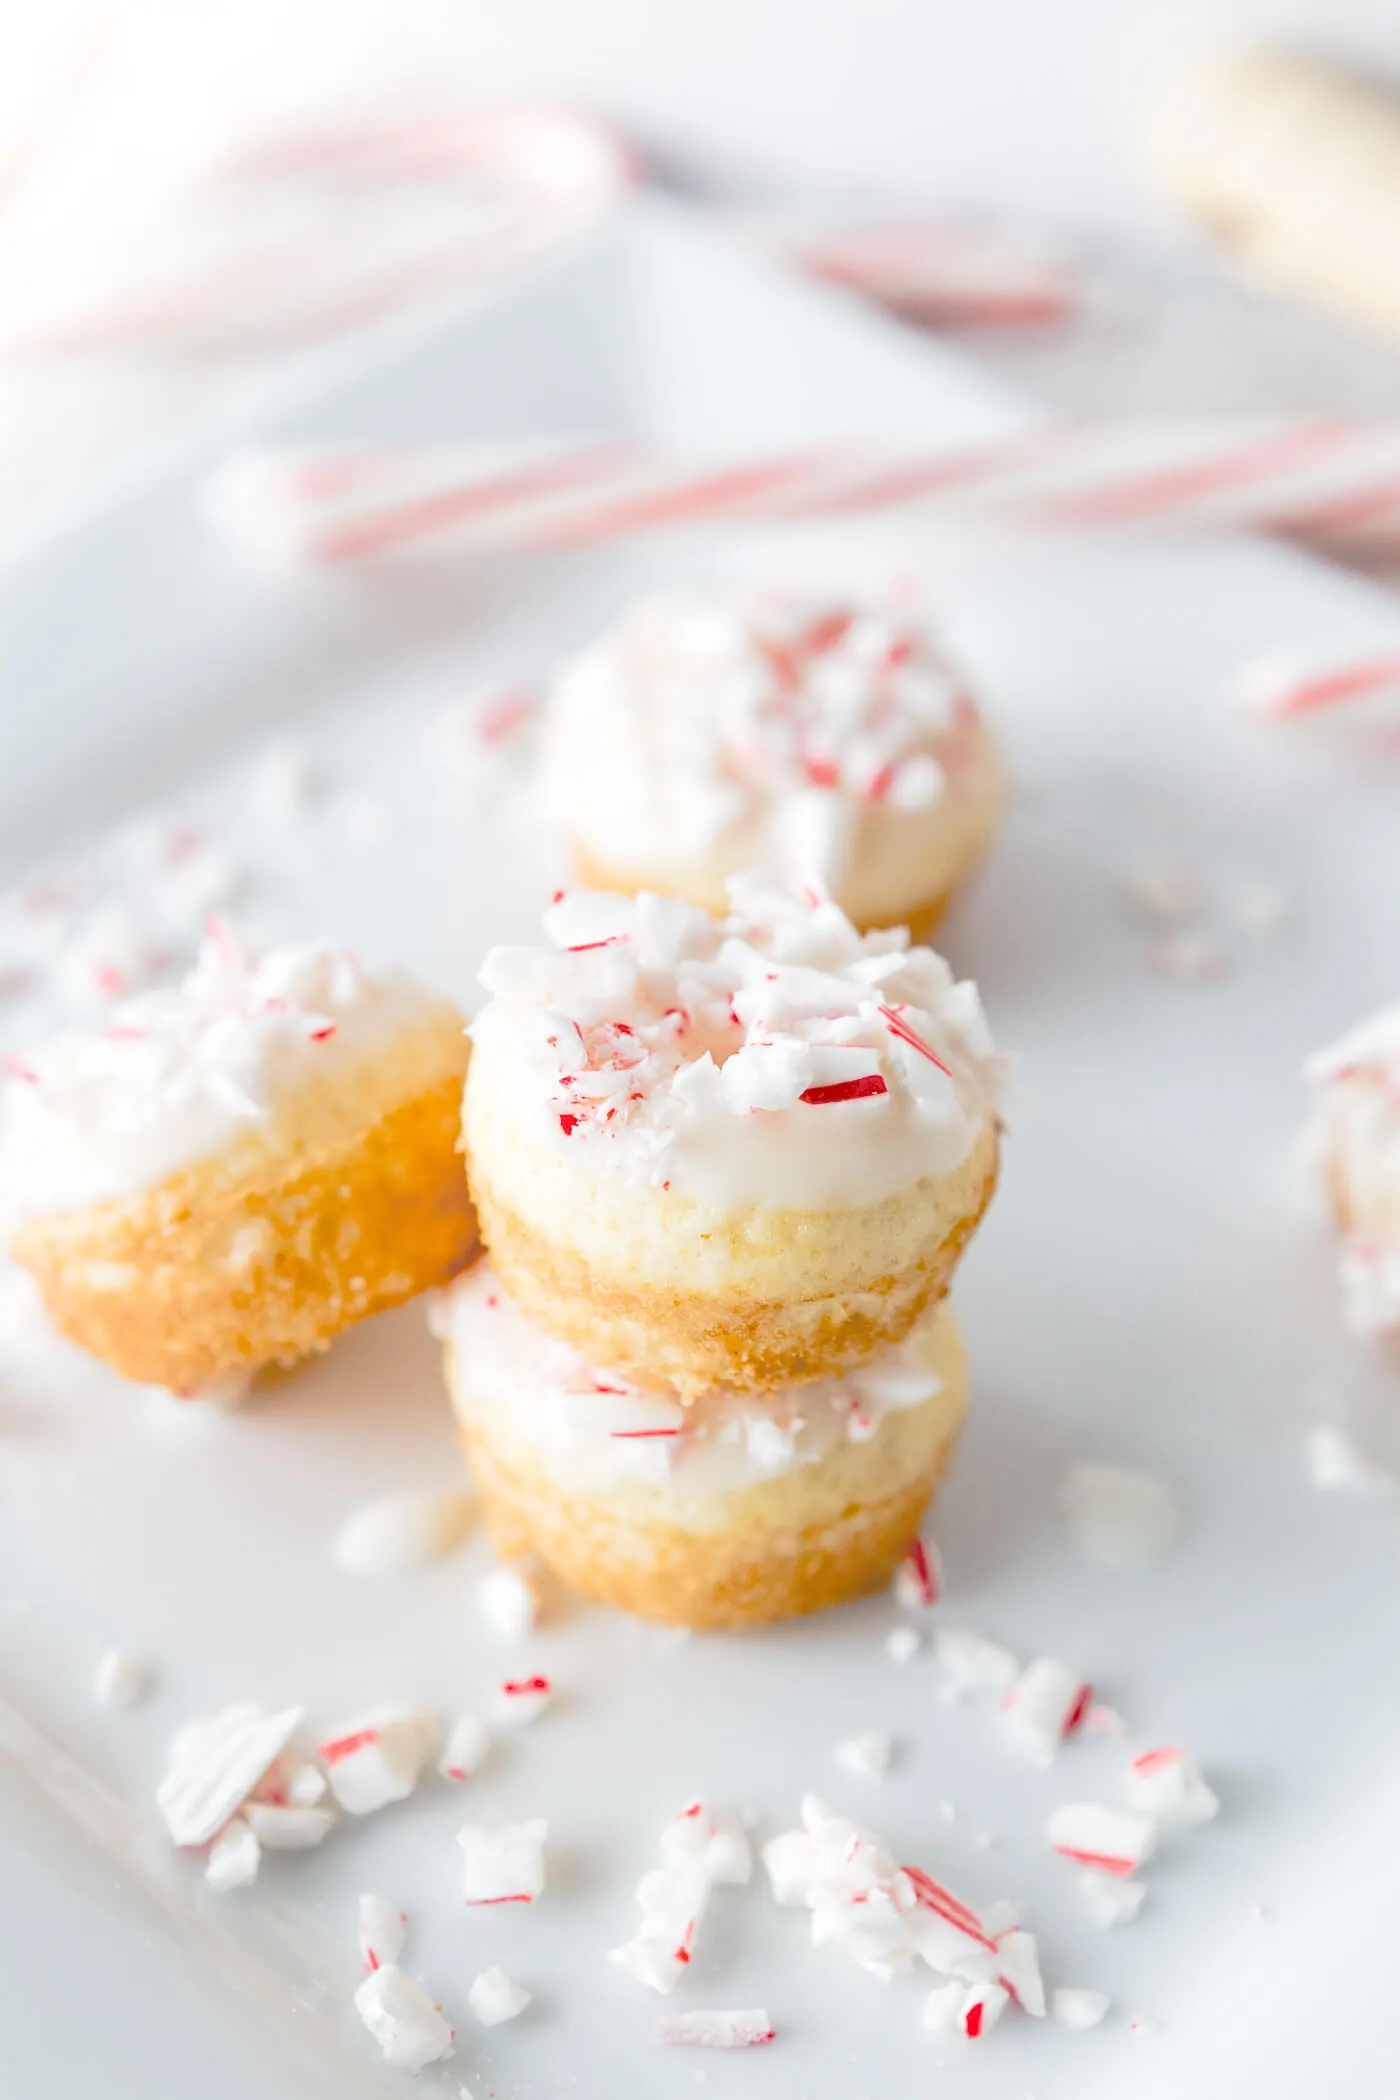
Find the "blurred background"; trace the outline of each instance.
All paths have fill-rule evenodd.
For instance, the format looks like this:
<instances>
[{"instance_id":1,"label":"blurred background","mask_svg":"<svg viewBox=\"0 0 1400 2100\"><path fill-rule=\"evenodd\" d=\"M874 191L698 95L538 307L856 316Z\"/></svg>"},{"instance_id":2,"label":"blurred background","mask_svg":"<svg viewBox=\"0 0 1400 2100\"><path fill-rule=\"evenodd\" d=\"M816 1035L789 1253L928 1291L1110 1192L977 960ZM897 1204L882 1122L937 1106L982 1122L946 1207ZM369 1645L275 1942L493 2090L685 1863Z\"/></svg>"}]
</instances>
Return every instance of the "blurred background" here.
<instances>
[{"instance_id":1,"label":"blurred background","mask_svg":"<svg viewBox=\"0 0 1400 2100\"><path fill-rule=\"evenodd\" d=\"M173 435L197 428L317 346L518 267L648 182L680 194L924 325L946 329L1047 406L1077 413L1241 409L1392 411L1400 402L1400 360L1367 315L1277 269L1251 281L1218 261L1201 231L1212 212L1170 162L1212 160L1212 179L1299 188L1315 118L1345 158L1348 124L1255 89L1171 115L1180 81L1234 49L1305 47L1380 76L1400 57L1400 18L1389 0L1210 0L979 0L511 0L245 0L237 7L164 0L0 0L0 538L54 515ZM1369 274L1400 273L1400 230L1378 225ZM1292 201L1317 232L1316 197ZM1153 160L1153 127L1176 137Z\"/></svg>"}]
</instances>

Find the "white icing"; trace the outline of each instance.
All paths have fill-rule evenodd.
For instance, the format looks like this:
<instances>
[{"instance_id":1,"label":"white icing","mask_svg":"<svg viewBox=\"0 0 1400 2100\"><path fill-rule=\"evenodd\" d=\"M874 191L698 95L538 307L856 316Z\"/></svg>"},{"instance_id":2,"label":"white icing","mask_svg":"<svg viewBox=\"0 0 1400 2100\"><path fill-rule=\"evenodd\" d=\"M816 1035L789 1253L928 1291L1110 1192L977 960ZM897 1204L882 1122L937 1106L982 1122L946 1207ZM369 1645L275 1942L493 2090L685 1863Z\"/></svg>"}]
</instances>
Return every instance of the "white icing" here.
<instances>
[{"instance_id":1,"label":"white icing","mask_svg":"<svg viewBox=\"0 0 1400 2100\"><path fill-rule=\"evenodd\" d=\"M944 960L895 931L861 936L821 891L750 875L730 881L731 915L724 920L647 892L635 900L589 892L562 893L545 918L549 948L498 948L489 954L480 979L493 997L470 1031L485 1069L478 1080L530 1138L589 1174L668 1189L722 1209L748 1205L805 1211L874 1202L961 1163L994 1112L1001 1072L974 984L955 982Z\"/></svg>"},{"instance_id":2,"label":"white icing","mask_svg":"<svg viewBox=\"0 0 1400 2100\"><path fill-rule=\"evenodd\" d=\"M464 1273L442 1296L439 1320L457 1356L460 1389L470 1409L508 1437L525 1441L553 1478L593 1493L636 1482L689 1495L728 1492L815 1463L849 1441L863 1442L886 1415L921 1404L941 1391L941 1380L926 1368L927 1324L923 1322L905 1343L842 1377L794 1385L763 1396L760 1407L752 1396L724 1389L712 1390L688 1406L627 1382L619 1373L596 1371L577 1352L530 1321L506 1295L487 1262Z\"/></svg>"},{"instance_id":3,"label":"white icing","mask_svg":"<svg viewBox=\"0 0 1400 2100\"><path fill-rule=\"evenodd\" d=\"M471 1527L475 1514L475 1499L467 1492L420 1490L391 1495L363 1506L344 1522L335 1540L334 1558L338 1566L355 1573L377 1575L399 1572L448 1556L457 1549Z\"/></svg>"},{"instance_id":4,"label":"white icing","mask_svg":"<svg viewBox=\"0 0 1400 2100\"><path fill-rule=\"evenodd\" d=\"M573 661L554 683L547 720L545 799L548 811L586 851L608 866L625 840L628 865L666 868L712 862L773 866L804 874L813 868L838 889L861 817L932 811L952 795L963 748L981 732L975 711L923 621L904 610L749 589L669 595L645 601Z\"/></svg>"},{"instance_id":5,"label":"white icing","mask_svg":"<svg viewBox=\"0 0 1400 2100\"><path fill-rule=\"evenodd\" d=\"M70 1033L7 1062L6 1121L0 1144L0 1178L6 1208L21 1216L60 1213L132 1195L270 1125L285 1102L316 1073L342 1073L374 1055L436 1004L432 996L399 972L369 970L351 954L318 946L274 948L258 956L221 926L206 939L195 967L178 986L150 991L114 1007L101 1028Z\"/></svg>"}]
</instances>

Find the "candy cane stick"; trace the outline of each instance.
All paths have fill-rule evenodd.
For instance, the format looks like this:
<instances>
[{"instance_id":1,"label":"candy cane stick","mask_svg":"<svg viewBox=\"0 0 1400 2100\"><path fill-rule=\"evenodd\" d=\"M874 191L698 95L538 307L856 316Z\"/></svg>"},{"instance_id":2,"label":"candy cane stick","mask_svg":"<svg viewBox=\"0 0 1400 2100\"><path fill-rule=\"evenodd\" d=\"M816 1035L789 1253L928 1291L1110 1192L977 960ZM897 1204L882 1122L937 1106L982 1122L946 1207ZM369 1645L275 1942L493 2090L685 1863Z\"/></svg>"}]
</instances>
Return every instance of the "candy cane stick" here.
<instances>
[{"instance_id":1,"label":"candy cane stick","mask_svg":"<svg viewBox=\"0 0 1400 2100\"><path fill-rule=\"evenodd\" d=\"M903 504L967 508L1057 530L1154 522L1186 522L1271 530L1311 514L1363 513L1371 496L1378 532L1400 530L1400 508L1388 499L1400 480L1400 426L1329 420L1225 419L1154 424L1038 425L1008 439L910 456L851 449L696 464L626 446L588 445L510 453L447 447L332 454L268 452L230 461L211 481L208 502L218 520L251 548L304 560L338 562L579 547L649 529L726 518L803 518L872 511Z\"/></svg>"},{"instance_id":2,"label":"candy cane stick","mask_svg":"<svg viewBox=\"0 0 1400 2100\"><path fill-rule=\"evenodd\" d=\"M1400 654L1381 654L1369 659L1350 659L1310 665L1284 656L1267 657L1248 667L1236 685L1236 702L1247 712L1274 722L1321 715L1355 707L1360 703L1381 703L1391 708L1400 696Z\"/></svg>"}]
</instances>

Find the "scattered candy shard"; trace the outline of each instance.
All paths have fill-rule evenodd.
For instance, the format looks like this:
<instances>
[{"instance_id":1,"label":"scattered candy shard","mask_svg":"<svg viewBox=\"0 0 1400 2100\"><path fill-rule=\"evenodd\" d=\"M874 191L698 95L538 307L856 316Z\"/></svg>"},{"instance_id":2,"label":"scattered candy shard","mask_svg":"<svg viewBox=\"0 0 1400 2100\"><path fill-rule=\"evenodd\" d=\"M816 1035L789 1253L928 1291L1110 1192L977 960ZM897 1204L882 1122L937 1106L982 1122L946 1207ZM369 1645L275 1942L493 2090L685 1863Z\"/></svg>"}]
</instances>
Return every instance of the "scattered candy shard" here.
<instances>
[{"instance_id":1,"label":"scattered candy shard","mask_svg":"<svg viewBox=\"0 0 1400 2100\"><path fill-rule=\"evenodd\" d=\"M396 1906L382 1896L370 1893L360 1895L358 1906L358 1936L361 1953L367 1969L372 1971L383 1966L396 1964L403 1948L405 1933L405 1918Z\"/></svg>"},{"instance_id":2,"label":"scattered candy shard","mask_svg":"<svg viewBox=\"0 0 1400 2100\"><path fill-rule=\"evenodd\" d=\"M367 1504L347 1520L336 1537L334 1556L337 1565L349 1571L369 1575L394 1573L442 1559L456 1550L469 1531L476 1511L473 1499L468 1493L423 1491L397 1494Z\"/></svg>"},{"instance_id":3,"label":"scattered candy shard","mask_svg":"<svg viewBox=\"0 0 1400 2100\"><path fill-rule=\"evenodd\" d=\"M1180 981L1217 982L1229 974L1231 960L1223 945L1209 932L1191 929L1171 933L1149 943L1144 953L1149 966L1159 976Z\"/></svg>"},{"instance_id":4,"label":"scattered candy shard","mask_svg":"<svg viewBox=\"0 0 1400 2100\"><path fill-rule=\"evenodd\" d=\"M660 2015L656 2028L657 2040L670 2045L734 2048L757 2046L774 2041L775 2031L765 2008L741 2011L693 2010Z\"/></svg>"},{"instance_id":5,"label":"scattered candy shard","mask_svg":"<svg viewBox=\"0 0 1400 2100\"><path fill-rule=\"evenodd\" d=\"M451 1726L438 1766L439 1774L444 1778L456 1782L465 1781L479 1770L489 1754L491 1738L485 1724L475 1715L468 1713L460 1716Z\"/></svg>"},{"instance_id":6,"label":"scattered candy shard","mask_svg":"<svg viewBox=\"0 0 1400 2100\"><path fill-rule=\"evenodd\" d=\"M471 1986L468 1995L473 2013L482 2025L491 2027L514 2018L528 2006L532 1999L532 1993L517 1984L498 1967L494 1966L478 1974Z\"/></svg>"},{"instance_id":7,"label":"scattered candy shard","mask_svg":"<svg viewBox=\"0 0 1400 2100\"><path fill-rule=\"evenodd\" d=\"M1047 1826L1047 1836L1052 1849L1082 1865L1110 1875L1128 1877L1150 1857L1155 1847L1156 1828L1151 1817L1133 1811L1118 1810L1097 1804L1068 1804L1054 1811Z\"/></svg>"},{"instance_id":8,"label":"scattered candy shard","mask_svg":"<svg viewBox=\"0 0 1400 2100\"><path fill-rule=\"evenodd\" d=\"M177 1735L172 1746L170 1770L158 1789L157 1802L175 1845L198 1847L215 1838L257 1786L267 1770L285 1749L304 1717L302 1707L270 1712L249 1704L235 1704L189 1723Z\"/></svg>"},{"instance_id":9,"label":"scattered candy shard","mask_svg":"<svg viewBox=\"0 0 1400 2100\"><path fill-rule=\"evenodd\" d=\"M1093 1922L1104 1930L1131 1923L1140 1913L1147 1891L1145 1883L1094 1869L1086 1869L1079 1877L1078 1885L1083 1902Z\"/></svg>"},{"instance_id":10,"label":"scattered candy shard","mask_svg":"<svg viewBox=\"0 0 1400 2100\"><path fill-rule=\"evenodd\" d=\"M1057 2022L1072 2030L1087 2030L1101 2024L1108 2010L1109 2000L1104 1993L1090 1988L1060 1987L1053 1992L1051 2003L1052 2016Z\"/></svg>"},{"instance_id":11,"label":"scattered candy shard","mask_svg":"<svg viewBox=\"0 0 1400 2100\"><path fill-rule=\"evenodd\" d=\"M936 1636L938 1661L943 1672L945 1693L954 1700L975 1692L1004 1692L1012 1685L1018 1674L1017 1660L1009 1650L972 1630L943 1628Z\"/></svg>"},{"instance_id":12,"label":"scattered candy shard","mask_svg":"<svg viewBox=\"0 0 1400 2100\"><path fill-rule=\"evenodd\" d=\"M1308 1476L1312 1485L1319 1490L1382 1495L1393 1493L1397 1485L1396 1476L1370 1459L1359 1447L1349 1432L1339 1424L1322 1422L1308 1432L1305 1448Z\"/></svg>"},{"instance_id":13,"label":"scattered candy shard","mask_svg":"<svg viewBox=\"0 0 1400 2100\"><path fill-rule=\"evenodd\" d=\"M1196 917L1202 909L1204 900L1201 882L1195 872L1183 860L1157 855L1140 859L1124 870L1120 883L1120 892L1124 905L1131 915L1148 925L1159 927L1178 926Z\"/></svg>"},{"instance_id":14,"label":"scattered candy shard","mask_svg":"<svg viewBox=\"0 0 1400 2100\"><path fill-rule=\"evenodd\" d=\"M897 1604L906 1609L928 1608L938 1602L943 1590L943 1574L941 1560L936 1544L930 1539L916 1538L895 1572L892 1582L892 1592Z\"/></svg>"},{"instance_id":15,"label":"scattered candy shard","mask_svg":"<svg viewBox=\"0 0 1400 2100\"><path fill-rule=\"evenodd\" d=\"M252 1885L256 1880L261 1862L261 1847L257 1836L243 1816L239 1815L231 1819L209 1850L204 1877L210 1886L221 1892Z\"/></svg>"},{"instance_id":16,"label":"scattered candy shard","mask_svg":"<svg viewBox=\"0 0 1400 2100\"><path fill-rule=\"evenodd\" d=\"M536 1586L523 1571L509 1567L500 1567L482 1578L478 1586L478 1601L483 1617L491 1631L502 1641L515 1641L523 1638L538 1623L540 1608Z\"/></svg>"},{"instance_id":17,"label":"scattered candy shard","mask_svg":"<svg viewBox=\"0 0 1400 2100\"><path fill-rule=\"evenodd\" d=\"M149 1695L152 1674L143 1662L119 1648L113 1647L105 1651L99 1661L93 1684L93 1698L99 1706L112 1708L137 1705Z\"/></svg>"},{"instance_id":18,"label":"scattered candy shard","mask_svg":"<svg viewBox=\"0 0 1400 2100\"><path fill-rule=\"evenodd\" d=\"M492 1717L501 1727L516 1728L527 1726L539 1719L551 1703L554 1690L549 1679L540 1674L524 1678L504 1680L498 1687L492 1701Z\"/></svg>"},{"instance_id":19,"label":"scattered candy shard","mask_svg":"<svg viewBox=\"0 0 1400 2100\"><path fill-rule=\"evenodd\" d=\"M439 1727L436 1716L425 1709L397 1707L378 1709L340 1729L317 1747L336 1801L346 1813L361 1817L409 1796L415 1788L425 1762L436 1748Z\"/></svg>"},{"instance_id":20,"label":"scattered candy shard","mask_svg":"<svg viewBox=\"0 0 1400 2100\"><path fill-rule=\"evenodd\" d=\"M752 1853L740 1817L696 1799L683 1807L662 1832L660 1844L663 1865L640 1880L635 1895L643 1916L634 1937L609 1953L608 1959L645 1986L665 1993L672 1990L690 1963L697 1931L716 1883L746 1885L752 1874Z\"/></svg>"},{"instance_id":21,"label":"scattered candy shard","mask_svg":"<svg viewBox=\"0 0 1400 2100\"><path fill-rule=\"evenodd\" d=\"M1044 1656L1029 1664L1003 1699L1002 1710L1007 1733L1014 1746L1031 1762L1049 1767L1061 1743L1081 1727L1092 1704L1093 1688L1058 1661Z\"/></svg>"},{"instance_id":22,"label":"scattered candy shard","mask_svg":"<svg viewBox=\"0 0 1400 2100\"><path fill-rule=\"evenodd\" d=\"M802 1804L802 1827L777 1837L764 1848L763 1857L776 1901L811 1910L813 1944L839 1944L860 1966L883 1978L906 1971L920 1960L946 1976L997 1989L1035 2015L1044 2009L1034 1937L1019 1926L1014 1911L1002 1905L981 1917L923 1869L899 1866L884 1841L810 1796ZM978 2023L994 2018L1001 2005L987 1999Z\"/></svg>"},{"instance_id":23,"label":"scattered candy shard","mask_svg":"<svg viewBox=\"0 0 1400 2100\"><path fill-rule=\"evenodd\" d=\"M1179 1501L1171 1485L1152 1473L1135 1468L1086 1461L1069 1467L1061 1480L1057 1500L1072 1538L1086 1557L1099 1566L1116 1571L1148 1567L1168 1553L1179 1533L1181 1520Z\"/></svg>"},{"instance_id":24,"label":"scattered candy shard","mask_svg":"<svg viewBox=\"0 0 1400 2100\"><path fill-rule=\"evenodd\" d=\"M913 1626L897 1626L890 1631L886 1638L886 1649L891 1659L897 1666L902 1667L911 1661L922 1645L921 1635Z\"/></svg>"},{"instance_id":25,"label":"scattered candy shard","mask_svg":"<svg viewBox=\"0 0 1400 2100\"><path fill-rule=\"evenodd\" d=\"M391 1962L379 1965L366 1976L354 1994L354 2003L364 2024L379 2045L387 2063L414 2073L453 2054L454 2034L425 1990Z\"/></svg>"},{"instance_id":26,"label":"scattered candy shard","mask_svg":"<svg viewBox=\"0 0 1400 2100\"><path fill-rule=\"evenodd\" d=\"M741 1816L731 1811L715 1808L697 1798L686 1804L660 1834L660 1853L664 1865L696 1868L713 1884L747 1885L752 1877L752 1852Z\"/></svg>"},{"instance_id":27,"label":"scattered candy shard","mask_svg":"<svg viewBox=\"0 0 1400 2100\"><path fill-rule=\"evenodd\" d=\"M889 1767L893 1746L891 1737L887 1734L872 1731L841 1740L835 1746L835 1760L843 1769L864 1778L877 1779L885 1775Z\"/></svg>"},{"instance_id":28,"label":"scattered candy shard","mask_svg":"<svg viewBox=\"0 0 1400 2100\"><path fill-rule=\"evenodd\" d=\"M533 1902L543 1891L546 1877L544 1847L547 1831L547 1821L538 1818L512 1824L462 1826L456 1837L464 1855L463 1897L470 1906Z\"/></svg>"},{"instance_id":29,"label":"scattered candy shard","mask_svg":"<svg viewBox=\"0 0 1400 2100\"><path fill-rule=\"evenodd\" d=\"M1125 1783L1129 1808L1157 1818L1160 1822L1193 1825L1213 1820L1221 1807L1217 1796L1204 1779L1194 1760L1179 1746L1165 1746L1144 1751L1129 1762Z\"/></svg>"},{"instance_id":30,"label":"scattered candy shard","mask_svg":"<svg viewBox=\"0 0 1400 2100\"><path fill-rule=\"evenodd\" d=\"M244 1806L243 1815L264 1851L310 1849L320 1844L333 1828L336 1820L334 1812L328 1808L271 1803L251 1798Z\"/></svg>"}]
</instances>

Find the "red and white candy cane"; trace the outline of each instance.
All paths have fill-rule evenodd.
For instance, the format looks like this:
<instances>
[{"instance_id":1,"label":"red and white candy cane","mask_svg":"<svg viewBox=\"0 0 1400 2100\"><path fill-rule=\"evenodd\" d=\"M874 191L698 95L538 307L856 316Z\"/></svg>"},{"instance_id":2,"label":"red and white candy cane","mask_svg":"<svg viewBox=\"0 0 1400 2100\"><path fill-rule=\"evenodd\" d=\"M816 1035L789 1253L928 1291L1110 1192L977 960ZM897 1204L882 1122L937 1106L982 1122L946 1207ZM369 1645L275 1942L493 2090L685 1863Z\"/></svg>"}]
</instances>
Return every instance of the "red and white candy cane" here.
<instances>
[{"instance_id":1,"label":"red and white candy cane","mask_svg":"<svg viewBox=\"0 0 1400 2100\"><path fill-rule=\"evenodd\" d=\"M900 506L968 510L1050 530L1175 523L1280 533L1301 531L1309 519L1321 538L1345 515L1353 536L1370 495L1369 530L1400 545L1400 497L1381 505L1381 490L1400 490L1400 426L1333 419L1227 418L1146 423L1038 423L992 442L928 451L835 447L790 455L695 462L613 442L525 448L413 447L344 452L266 451L233 458L211 479L208 509L223 528L256 553L331 565L584 547L655 529L729 520L784 520L871 512Z\"/></svg>"},{"instance_id":2,"label":"red and white candy cane","mask_svg":"<svg viewBox=\"0 0 1400 2100\"><path fill-rule=\"evenodd\" d=\"M1347 654L1324 659L1279 654L1266 656L1247 666L1235 684L1234 699L1245 712L1270 722L1306 721L1341 716L1371 719L1380 714L1400 719L1400 651L1378 651L1373 654Z\"/></svg>"}]
</instances>

